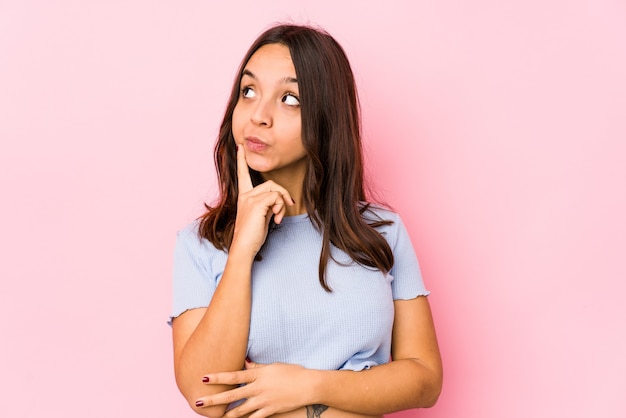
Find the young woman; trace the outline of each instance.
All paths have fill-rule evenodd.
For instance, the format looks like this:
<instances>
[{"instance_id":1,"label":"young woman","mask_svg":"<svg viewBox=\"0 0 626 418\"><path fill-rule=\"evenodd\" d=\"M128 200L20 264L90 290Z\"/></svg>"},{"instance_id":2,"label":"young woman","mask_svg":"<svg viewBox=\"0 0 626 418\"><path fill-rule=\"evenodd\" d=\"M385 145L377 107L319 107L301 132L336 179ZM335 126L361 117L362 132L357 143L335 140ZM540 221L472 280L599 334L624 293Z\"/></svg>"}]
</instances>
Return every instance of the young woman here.
<instances>
[{"instance_id":1,"label":"young woman","mask_svg":"<svg viewBox=\"0 0 626 418\"><path fill-rule=\"evenodd\" d=\"M221 190L219 201L197 221L178 233L174 265L174 300L172 318L175 373L179 389L197 413L214 418L248 416L259 418L279 414L302 418L322 415L326 418L385 414L404 409L433 406L442 386L442 367L427 297L410 239L397 213L368 203L364 188L358 100L352 70L340 45L327 33L310 27L282 25L269 29L256 40L244 58L236 78L215 149L215 158Z\"/></svg>"}]
</instances>

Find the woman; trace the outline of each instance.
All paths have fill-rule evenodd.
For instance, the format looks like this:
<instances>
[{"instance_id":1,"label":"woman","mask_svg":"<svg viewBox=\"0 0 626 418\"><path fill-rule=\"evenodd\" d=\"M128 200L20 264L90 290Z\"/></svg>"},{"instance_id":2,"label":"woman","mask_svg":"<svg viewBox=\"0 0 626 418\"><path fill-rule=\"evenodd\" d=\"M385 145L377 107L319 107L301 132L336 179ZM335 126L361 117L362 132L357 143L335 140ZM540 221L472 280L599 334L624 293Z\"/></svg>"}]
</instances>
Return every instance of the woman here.
<instances>
[{"instance_id":1,"label":"woman","mask_svg":"<svg viewBox=\"0 0 626 418\"><path fill-rule=\"evenodd\" d=\"M408 234L396 213L367 203L364 189L358 101L352 71L341 46L321 29L284 24L268 30L256 40L244 58L236 78L215 149L215 158L221 191L218 203L191 225L178 233L174 266L174 306L172 315L175 373L179 389L197 413L210 417L267 416L271 415L345 417L383 414L410 408L433 406L439 396L442 380L442 368L427 296Z\"/></svg>"}]
</instances>

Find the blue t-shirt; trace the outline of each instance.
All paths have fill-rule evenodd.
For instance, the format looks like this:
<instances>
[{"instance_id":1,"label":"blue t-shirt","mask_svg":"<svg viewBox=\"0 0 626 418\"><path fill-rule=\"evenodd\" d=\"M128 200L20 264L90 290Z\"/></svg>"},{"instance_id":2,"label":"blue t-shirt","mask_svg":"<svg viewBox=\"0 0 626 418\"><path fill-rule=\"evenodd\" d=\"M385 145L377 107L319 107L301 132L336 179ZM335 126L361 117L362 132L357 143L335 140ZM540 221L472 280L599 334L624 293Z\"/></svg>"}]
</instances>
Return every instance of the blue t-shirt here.
<instances>
[{"instance_id":1,"label":"blue t-shirt","mask_svg":"<svg viewBox=\"0 0 626 418\"><path fill-rule=\"evenodd\" d=\"M392 220L393 224L377 228L390 244L396 262L389 274L353 262L347 254L333 246L326 272L326 280L333 292L327 293L319 283L318 266L323 237L306 214L284 218L281 224L272 228L261 251L262 260L254 262L252 270L252 299L250 328L247 355L252 361L262 364L278 362L296 364L312 369L327 370L360 370L389 362L394 310L393 301L397 299L411 299L429 294L424 285L417 260L408 234L398 215L387 210L371 209L382 219ZM172 319L187 310L208 306L226 265L227 253L214 247L209 241L198 236L198 220L178 233L174 258Z\"/></svg>"}]
</instances>

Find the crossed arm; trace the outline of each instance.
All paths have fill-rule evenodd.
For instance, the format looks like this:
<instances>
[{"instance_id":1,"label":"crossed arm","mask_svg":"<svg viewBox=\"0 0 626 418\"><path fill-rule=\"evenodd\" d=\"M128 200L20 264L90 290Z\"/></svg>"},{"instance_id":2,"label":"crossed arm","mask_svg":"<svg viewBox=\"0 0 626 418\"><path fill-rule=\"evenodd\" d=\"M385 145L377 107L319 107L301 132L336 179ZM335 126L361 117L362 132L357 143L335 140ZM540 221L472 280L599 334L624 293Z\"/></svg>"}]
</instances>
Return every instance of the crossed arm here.
<instances>
[{"instance_id":1,"label":"crossed arm","mask_svg":"<svg viewBox=\"0 0 626 418\"><path fill-rule=\"evenodd\" d=\"M365 415L380 415L406 409L433 406L439 396L442 380L442 367L427 297L419 297L415 299L395 302L396 312L393 333L392 362L359 372L347 371L323 371L306 369L296 365L281 364L259 365L241 360L245 355L245 345L238 360L233 362L232 372L206 373L210 370L192 362L185 373L180 360L187 361L190 352L178 359L177 376L179 387L191 405L199 414L215 418L224 415L227 404L242 399L248 400L225 414L226 418L249 416L257 418L288 412L284 418L318 416L323 413L325 418L347 418ZM195 321L200 325L207 312L203 309L196 309L185 313L174 321L175 348L182 339L183 328L192 328ZM204 349L204 359L213 358L211 349ZM202 407L196 407L196 401L202 402ZM247 385L239 387L231 386L242 383ZM245 365L246 370L240 370Z\"/></svg>"}]
</instances>

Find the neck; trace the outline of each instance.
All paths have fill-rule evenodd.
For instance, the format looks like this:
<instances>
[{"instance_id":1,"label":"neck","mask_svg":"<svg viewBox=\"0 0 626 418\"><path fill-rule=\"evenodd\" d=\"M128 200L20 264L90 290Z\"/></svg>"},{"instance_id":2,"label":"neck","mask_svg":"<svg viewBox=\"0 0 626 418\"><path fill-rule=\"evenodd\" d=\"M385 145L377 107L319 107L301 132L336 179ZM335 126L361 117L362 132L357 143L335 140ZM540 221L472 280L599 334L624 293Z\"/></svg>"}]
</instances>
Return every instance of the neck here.
<instances>
[{"instance_id":1,"label":"neck","mask_svg":"<svg viewBox=\"0 0 626 418\"><path fill-rule=\"evenodd\" d=\"M296 204L292 206L287 206L286 209L286 216L294 216L303 214L307 213L306 208L303 203L303 202L297 200L294 198L296 201Z\"/></svg>"}]
</instances>

